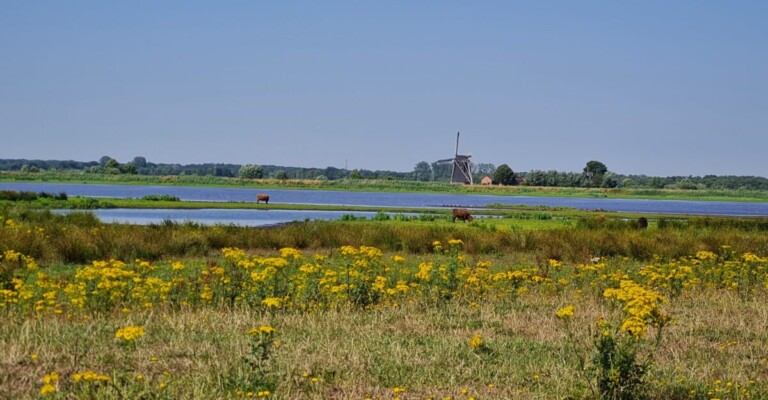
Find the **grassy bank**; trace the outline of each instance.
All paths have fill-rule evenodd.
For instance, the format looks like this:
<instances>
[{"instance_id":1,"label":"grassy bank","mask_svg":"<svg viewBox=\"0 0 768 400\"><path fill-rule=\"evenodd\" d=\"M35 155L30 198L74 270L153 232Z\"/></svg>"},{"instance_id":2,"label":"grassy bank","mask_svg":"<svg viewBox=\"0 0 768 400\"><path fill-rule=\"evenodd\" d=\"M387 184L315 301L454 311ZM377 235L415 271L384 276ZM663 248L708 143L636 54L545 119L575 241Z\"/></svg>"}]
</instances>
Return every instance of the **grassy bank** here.
<instances>
[{"instance_id":1,"label":"grassy bank","mask_svg":"<svg viewBox=\"0 0 768 400\"><path fill-rule=\"evenodd\" d=\"M430 182L352 179L328 181L304 180L283 180L265 179L257 180L204 176L155 176L95 174L76 172L50 172L36 173L0 172L0 181L56 182L61 183L91 183L153 185L206 186L217 187L244 187L264 189L309 189L355 191L418 192L495 195L504 196L551 196L558 197L652 199L720 201L748 201L761 202L768 201L768 192L747 190L690 190L634 188L601 189L597 188L563 188L512 186L456 185L443 182Z\"/></svg>"}]
</instances>

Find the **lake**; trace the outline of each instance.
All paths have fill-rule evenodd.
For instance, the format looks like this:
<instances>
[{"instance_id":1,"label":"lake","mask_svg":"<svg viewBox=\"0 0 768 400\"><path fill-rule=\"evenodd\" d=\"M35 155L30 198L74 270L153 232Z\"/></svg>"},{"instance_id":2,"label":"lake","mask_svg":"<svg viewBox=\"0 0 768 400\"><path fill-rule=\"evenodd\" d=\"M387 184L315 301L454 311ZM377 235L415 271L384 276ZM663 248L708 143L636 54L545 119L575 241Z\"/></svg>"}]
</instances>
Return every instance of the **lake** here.
<instances>
[{"instance_id":1,"label":"lake","mask_svg":"<svg viewBox=\"0 0 768 400\"><path fill-rule=\"evenodd\" d=\"M100 209L87 211L94 213L101 221L109 223L125 223L142 225L157 224L167 221L171 221L181 223L189 221L205 225L230 224L245 226L267 226L306 220L333 220L341 218L344 214L370 219L375 216L376 212L323 211L261 210L239 209L204 209L190 210L168 209L121 209ZM65 214L86 211L76 210L55 210L56 213Z\"/></svg>"},{"instance_id":2,"label":"lake","mask_svg":"<svg viewBox=\"0 0 768 400\"><path fill-rule=\"evenodd\" d=\"M272 189L228 187L196 187L60 183L18 182L0 182L0 190L11 190L56 193L64 192L71 196L126 198L138 198L152 194L176 196L186 201L216 201L255 202L256 193L269 193L271 201L279 203L395 207L480 207L493 204L563 207L591 210L599 209L609 211L649 214L685 214L719 216L768 216L768 203L661 200L514 196L428 193L408 193ZM338 214L316 211L294 211L264 210L265 214L257 214L259 210L226 210L230 213L214 210L196 211L166 210L142 210L146 213L153 212L157 215L170 216L172 220L187 219L192 221L249 224L268 224L307 219L334 219L344 214L356 214L349 212ZM136 211L136 221L149 217L135 209L118 216L114 216L115 220L128 221L128 215ZM114 217L104 214L105 219Z\"/></svg>"}]
</instances>

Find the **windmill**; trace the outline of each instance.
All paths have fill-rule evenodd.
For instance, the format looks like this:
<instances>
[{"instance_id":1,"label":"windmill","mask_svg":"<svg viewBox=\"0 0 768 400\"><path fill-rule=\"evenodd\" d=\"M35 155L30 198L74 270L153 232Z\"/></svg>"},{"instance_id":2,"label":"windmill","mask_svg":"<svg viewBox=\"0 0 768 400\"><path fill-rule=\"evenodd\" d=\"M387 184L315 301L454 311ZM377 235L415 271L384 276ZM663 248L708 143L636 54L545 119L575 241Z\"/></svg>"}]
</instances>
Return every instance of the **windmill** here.
<instances>
[{"instance_id":1,"label":"windmill","mask_svg":"<svg viewBox=\"0 0 768 400\"><path fill-rule=\"evenodd\" d=\"M437 163L440 164L452 163L451 183L456 183L473 184L472 173L471 169L472 163L470 159L472 155L459 155L458 150L459 138L460 132L457 132L456 149L454 158L438 160Z\"/></svg>"}]
</instances>

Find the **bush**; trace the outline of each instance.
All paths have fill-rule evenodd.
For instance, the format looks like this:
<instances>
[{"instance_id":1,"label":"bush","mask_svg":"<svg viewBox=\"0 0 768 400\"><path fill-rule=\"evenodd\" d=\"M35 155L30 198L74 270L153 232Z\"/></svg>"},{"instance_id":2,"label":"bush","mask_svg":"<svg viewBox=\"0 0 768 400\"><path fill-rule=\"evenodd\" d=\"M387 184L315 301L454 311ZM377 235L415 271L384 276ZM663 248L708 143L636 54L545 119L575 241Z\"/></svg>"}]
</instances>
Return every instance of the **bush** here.
<instances>
[{"instance_id":1,"label":"bush","mask_svg":"<svg viewBox=\"0 0 768 400\"><path fill-rule=\"evenodd\" d=\"M391 218L389 214L385 212L381 211L379 211L373 218L373 220L380 221L390 220Z\"/></svg>"},{"instance_id":2,"label":"bush","mask_svg":"<svg viewBox=\"0 0 768 400\"><path fill-rule=\"evenodd\" d=\"M181 200L178 196L168 195L158 195L155 194L151 195L147 195L142 197L142 200L153 201L170 201L177 202Z\"/></svg>"},{"instance_id":3,"label":"bush","mask_svg":"<svg viewBox=\"0 0 768 400\"><path fill-rule=\"evenodd\" d=\"M245 179L259 179L263 178L264 172L263 166L258 165L250 164L246 164L240 167L238 174L239 177Z\"/></svg>"}]
</instances>

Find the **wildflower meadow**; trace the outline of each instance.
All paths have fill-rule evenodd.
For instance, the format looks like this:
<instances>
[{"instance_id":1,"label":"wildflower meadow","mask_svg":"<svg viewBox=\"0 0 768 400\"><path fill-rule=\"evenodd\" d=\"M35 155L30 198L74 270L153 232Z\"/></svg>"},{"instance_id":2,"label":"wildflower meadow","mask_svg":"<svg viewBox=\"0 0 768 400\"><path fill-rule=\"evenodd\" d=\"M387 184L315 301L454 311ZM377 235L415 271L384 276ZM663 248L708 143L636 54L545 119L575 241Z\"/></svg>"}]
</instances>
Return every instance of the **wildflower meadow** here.
<instances>
[{"instance_id":1,"label":"wildflower meadow","mask_svg":"<svg viewBox=\"0 0 768 400\"><path fill-rule=\"evenodd\" d=\"M218 398L481 399L540 398L607 399L768 399L768 259L762 252L737 251L727 243L694 250L688 256L639 259L625 256L585 257L583 261L523 256L519 254L469 252L469 239L432 239L428 252L399 252L366 245L344 245L323 249L223 247L204 256L93 260L79 263L40 260L13 248L0 252L0 314L5 322L0 327L0 398ZM35 232L35 223L5 221L2 229Z\"/></svg>"}]
</instances>

